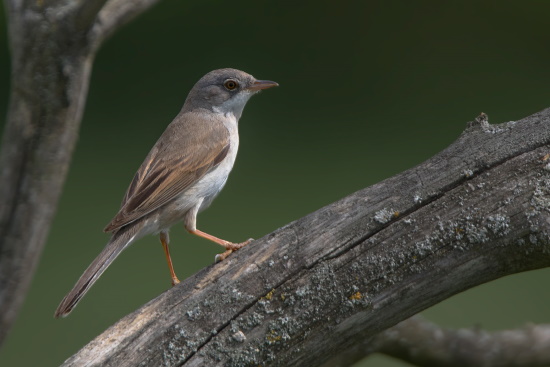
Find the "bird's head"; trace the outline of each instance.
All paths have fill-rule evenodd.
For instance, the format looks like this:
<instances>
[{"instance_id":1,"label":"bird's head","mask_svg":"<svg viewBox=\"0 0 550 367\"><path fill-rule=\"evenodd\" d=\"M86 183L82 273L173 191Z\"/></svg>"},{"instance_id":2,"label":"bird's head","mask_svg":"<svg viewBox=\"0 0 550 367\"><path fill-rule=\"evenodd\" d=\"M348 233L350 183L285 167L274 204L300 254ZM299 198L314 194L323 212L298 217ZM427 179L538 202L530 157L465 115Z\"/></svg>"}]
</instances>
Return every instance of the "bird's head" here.
<instances>
[{"instance_id":1,"label":"bird's head","mask_svg":"<svg viewBox=\"0 0 550 367\"><path fill-rule=\"evenodd\" d=\"M239 70L227 68L225 69L220 69L209 72L198 81L191 90L187 98L182 111L190 111L201 108L210 110L215 113L232 114L239 120L246 103L251 96L261 90L273 87L279 85L275 82L262 80L257 80L251 75Z\"/></svg>"}]
</instances>

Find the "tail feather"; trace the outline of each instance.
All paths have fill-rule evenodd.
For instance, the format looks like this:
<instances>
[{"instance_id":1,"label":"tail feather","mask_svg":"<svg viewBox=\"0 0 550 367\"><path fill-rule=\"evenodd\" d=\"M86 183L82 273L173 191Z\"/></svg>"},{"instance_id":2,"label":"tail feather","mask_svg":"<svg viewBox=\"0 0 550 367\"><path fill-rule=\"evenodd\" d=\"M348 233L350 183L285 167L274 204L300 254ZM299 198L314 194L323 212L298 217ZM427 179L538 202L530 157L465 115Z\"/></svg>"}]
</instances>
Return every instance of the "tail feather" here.
<instances>
[{"instance_id":1,"label":"tail feather","mask_svg":"<svg viewBox=\"0 0 550 367\"><path fill-rule=\"evenodd\" d=\"M129 244L133 241L135 236L131 237L132 233L127 233L131 231L122 231L115 234L107 244L100 254L94 260L85 271L76 283L72 290L64 297L54 314L54 318L64 317L68 315L76 305L108 267Z\"/></svg>"}]
</instances>

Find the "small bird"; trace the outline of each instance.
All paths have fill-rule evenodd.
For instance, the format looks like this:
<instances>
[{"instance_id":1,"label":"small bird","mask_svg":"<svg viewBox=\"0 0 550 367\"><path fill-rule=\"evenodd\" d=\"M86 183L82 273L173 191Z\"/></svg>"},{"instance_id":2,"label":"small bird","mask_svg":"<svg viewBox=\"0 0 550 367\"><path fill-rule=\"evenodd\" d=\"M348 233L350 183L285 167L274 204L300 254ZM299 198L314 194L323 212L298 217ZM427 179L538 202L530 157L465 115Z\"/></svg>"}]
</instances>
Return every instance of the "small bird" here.
<instances>
[{"instance_id":1,"label":"small bird","mask_svg":"<svg viewBox=\"0 0 550 367\"><path fill-rule=\"evenodd\" d=\"M158 234L165 253L173 285L180 283L173 268L169 250L169 228L181 220L189 233L208 239L224 247L226 251L216 257L217 262L223 260L232 252L248 244L251 240L240 243L229 242L201 231L196 226L197 214L208 207L224 186L235 161L239 143L238 123L245 105L250 97L261 90L279 85L272 81L258 80L243 71L227 68L209 72L197 82L191 90L180 112L168 126L149 153L135 175L123 199L120 210L103 231L112 233L112 237L102 251L85 271L73 288L62 300L55 313L55 318L67 316L95 282L122 251L137 239L149 234Z\"/></svg>"}]
</instances>

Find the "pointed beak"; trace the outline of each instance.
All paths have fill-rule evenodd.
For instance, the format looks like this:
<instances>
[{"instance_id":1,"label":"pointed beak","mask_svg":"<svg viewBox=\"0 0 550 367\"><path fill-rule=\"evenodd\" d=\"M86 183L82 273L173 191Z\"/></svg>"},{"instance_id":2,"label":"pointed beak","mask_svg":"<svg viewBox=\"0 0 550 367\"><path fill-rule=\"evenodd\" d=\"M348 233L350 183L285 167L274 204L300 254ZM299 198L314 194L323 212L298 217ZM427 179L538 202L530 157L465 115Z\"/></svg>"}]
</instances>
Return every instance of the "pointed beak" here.
<instances>
[{"instance_id":1,"label":"pointed beak","mask_svg":"<svg viewBox=\"0 0 550 367\"><path fill-rule=\"evenodd\" d=\"M279 86L279 84L275 82L271 81L263 80L256 80L250 87L246 88L247 90L255 92L260 90L267 89L272 87Z\"/></svg>"}]
</instances>

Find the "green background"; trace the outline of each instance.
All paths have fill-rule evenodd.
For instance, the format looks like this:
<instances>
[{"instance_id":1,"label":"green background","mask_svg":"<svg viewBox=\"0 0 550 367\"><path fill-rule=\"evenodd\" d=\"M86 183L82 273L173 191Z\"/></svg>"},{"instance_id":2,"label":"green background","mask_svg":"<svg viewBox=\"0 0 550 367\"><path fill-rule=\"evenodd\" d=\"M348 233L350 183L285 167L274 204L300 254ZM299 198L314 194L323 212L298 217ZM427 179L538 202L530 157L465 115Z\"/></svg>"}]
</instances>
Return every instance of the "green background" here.
<instances>
[{"instance_id":1,"label":"green background","mask_svg":"<svg viewBox=\"0 0 550 367\"><path fill-rule=\"evenodd\" d=\"M59 208L31 288L12 333L0 352L0 366L56 366L109 326L171 286L159 240L151 236L137 242L111 266L68 319L53 320L54 308L109 239L101 230L115 213L133 174L162 131L179 110L190 88L203 74L215 68L235 67L260 78L278 81L281 87L263 92L250 101L240 122L241 145L238 160L226 187L210 209L199 216L199 228L231 241L259 238L281 226L357 190L380 181L421 162L448 146L481 111L488 113L491 124L516 120L550 106L550 1L245 1L165 0L114 35L100 50L95 64L81 133ZM423 312L432 320L449 327L479 326L492 330L522 326L528 322L550 322L548 284L550 269L505 278L473 289ZM220 247L187 234L180 225L172 230L172 247L176 270L181 280L211 263ZM0 15L0 115L5 115L9 84L9 59L6 42L5 13ZM404 366L386 357L372 357L356 366Z\"/></svg>"}]
</instances>

